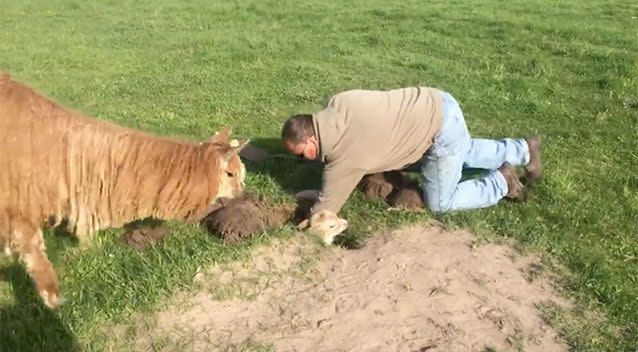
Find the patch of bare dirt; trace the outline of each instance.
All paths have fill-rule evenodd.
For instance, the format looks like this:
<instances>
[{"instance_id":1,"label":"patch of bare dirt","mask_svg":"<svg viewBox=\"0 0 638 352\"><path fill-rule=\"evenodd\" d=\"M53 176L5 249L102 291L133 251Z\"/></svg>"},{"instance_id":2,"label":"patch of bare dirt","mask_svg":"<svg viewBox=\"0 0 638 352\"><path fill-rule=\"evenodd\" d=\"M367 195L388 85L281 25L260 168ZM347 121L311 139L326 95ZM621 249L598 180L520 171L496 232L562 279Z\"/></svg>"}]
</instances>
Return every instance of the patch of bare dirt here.
<instances>
[{"instance_id":1,"label":"patch of bare dirt","mask_svg":"<svg viewBox=\"0 0 638 352\"><path fill-rule=\"evenodd\" d=\"M302 234L292 241L257 250L249 261L222 266L218 265L196 274L194 280L203 285L201 291L179 294L174 303L152 317L152 324L139 324L134 328L133 338L140 350L150 349L208 351L245 344L270 345L277 351L561 351L568 350L553 329L540 318L536 305L549 303L565 307L568 303L557 294L548 275L539 269L540 261L537 257L521 255L510 247L496 244L479 244L468 232L446 232L437 226L424 225L373 237L362 249L351 251L335 247L321 248ZM160 338L164 339L161 347L153 343Z\"/></svg>"}]
</instances>

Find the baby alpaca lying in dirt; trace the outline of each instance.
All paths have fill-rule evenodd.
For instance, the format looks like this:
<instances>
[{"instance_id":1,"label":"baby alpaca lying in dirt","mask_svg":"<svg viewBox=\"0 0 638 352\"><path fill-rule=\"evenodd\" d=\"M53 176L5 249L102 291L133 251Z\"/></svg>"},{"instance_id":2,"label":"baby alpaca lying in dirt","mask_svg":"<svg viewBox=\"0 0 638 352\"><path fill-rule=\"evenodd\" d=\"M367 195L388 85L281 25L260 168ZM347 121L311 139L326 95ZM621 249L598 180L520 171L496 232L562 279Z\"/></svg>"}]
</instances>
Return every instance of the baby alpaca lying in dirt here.
<instances>
[{"instance_id":1,"label":"baby alpaca lying in dirt","mask_svg":"<svg viewBox=\"0 0 638 352\"><path fill-rule=\"evenodd\" d=\"M340 234L347 229L348 225L347 220L339 218L336 214L326 210L318 212L309 217L310 213L310 209L318 199L319 195L318 191L314 190L299 191L295 196L299 205L297 212L303 220L298 225L298 229L315 233L321 236L325 244L330 245L336 236Z\"/></svg>"},{"instance_id":2,"label":"baby alpaca lying in dirt","mask_svg":"<svg viewBox=\"0 0 638 352\"><path fill-rule=\"evenodd\" d=\"M246 193L239 197L233 199L221 198L209 209L209 213L198 222L212 234L221 237L226 243L237 243L252 238L255 234L282 226L287 222L299 223L298 228L302 230L309 230L322 236L325 244L331 244L334 238L347 228L348 222L327 211L318 213L309 218L310 214L310 209L316 200L312 197L317 193L312 190L310 194L298 193L296 208L290 205L274 206L266 199L250 193ZM121 241L132 248L139 250L144 250L159 242L166 236L170 234L167 228L160 226L147 226L140 228L132 228L121 236Z\"/></svg>"},{"instance_id":3,"label":"baby alpaca lying in dirt","mask_svg":"<svg viewBox=\"0 0 638 352\"><path fill-rule=\"evenodd\" d=\"M319 234L326 244L332 244L334 237L342 233L348 227L348 222L328 211L319 212L308 218L310 208L314 203L316 194L313 190L308 193L301 192L297 194L297 207L284 206L277 208L269 205L267 201L254 195L247 194L240 198L228 200L221 199L219 209L213 211L202 221L211 233L220 233L225 241L234 243L251 238L254 234L265 230L279 227L289 221L297 222L301 221L297 227L301 230L307 230Z\"/></svg>"}]
</instances>

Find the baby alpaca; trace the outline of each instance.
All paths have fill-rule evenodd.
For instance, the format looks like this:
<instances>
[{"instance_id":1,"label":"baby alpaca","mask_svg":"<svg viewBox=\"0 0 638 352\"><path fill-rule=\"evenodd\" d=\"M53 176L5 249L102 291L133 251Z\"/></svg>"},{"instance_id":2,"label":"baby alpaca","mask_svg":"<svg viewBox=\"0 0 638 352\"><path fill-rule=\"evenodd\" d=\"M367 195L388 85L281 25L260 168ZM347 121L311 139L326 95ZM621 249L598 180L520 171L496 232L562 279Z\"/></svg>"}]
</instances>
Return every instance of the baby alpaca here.
<instances>
[{"instance_id":1,"label":"baby alpaca","mask_svg":"<svg viewBox=\"0 0 638 352\"><path fill-rule=\"evenodd\" d=\"M326 245L331 245L335 237L347 229L348 225L348 221L340 218L335 214L327 210L323 210L314 214L308 219L301 222L297 227L301 230L307 230L319 234Z\"/></svg>"}]
</instances>

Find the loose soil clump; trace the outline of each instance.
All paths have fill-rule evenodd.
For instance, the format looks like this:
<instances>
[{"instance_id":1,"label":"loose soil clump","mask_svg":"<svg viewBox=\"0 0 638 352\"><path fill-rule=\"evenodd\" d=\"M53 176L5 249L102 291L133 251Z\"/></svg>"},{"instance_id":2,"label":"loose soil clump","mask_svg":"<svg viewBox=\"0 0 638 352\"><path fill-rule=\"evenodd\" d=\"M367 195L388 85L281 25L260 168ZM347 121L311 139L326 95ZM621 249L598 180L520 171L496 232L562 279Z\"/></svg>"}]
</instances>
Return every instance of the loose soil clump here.
<instances>
[{"instance_id":1,"label":"loose soil clump","mask_svg":"<svg viewBox=\"0 0 638 352\"><path fill-rule=\"evenodd\" d=\"M271 205L269 201L254 194L245 194L244 196L233 199L219 199L221 207L211 213L202 220L202 225L204 225L211 234L219 234L226 242L235 243L249 239L254 235L267 230L280 227L293 218L295 213L295 209L288 205L283 205L278 207Z\"/></svg>"},{"instance_id":2,"label":"loose soil clump","mask_svg":"<svg viewBox=\"0 0 638 352\"><path fill-rule=\"evenodd\" d=\"M165 227L160 225L160 226L154 225L156 226L148 226L137 228L130 228L120 236L120 241L126 245L138 251L143 251L149 248L155 244L160 243L164 238L170 234L170 231Z\"/></svg>"},{"instance_id":3,"label":"loose soil clump","mask_svg":"<svg viewBox=\"0 0 638 352\"><path fill-rule=\"evenodd\" d=\"M419 210L424 208L425 204L423 198L423 191L416 181L411 180L405 177L398 171L390 171L386 172L366 175L358 185L358 189L363 192L366 197L370 199L380 199L386 201L389 205L393 207L411 210Z\"/></svg>"}]
</instances>

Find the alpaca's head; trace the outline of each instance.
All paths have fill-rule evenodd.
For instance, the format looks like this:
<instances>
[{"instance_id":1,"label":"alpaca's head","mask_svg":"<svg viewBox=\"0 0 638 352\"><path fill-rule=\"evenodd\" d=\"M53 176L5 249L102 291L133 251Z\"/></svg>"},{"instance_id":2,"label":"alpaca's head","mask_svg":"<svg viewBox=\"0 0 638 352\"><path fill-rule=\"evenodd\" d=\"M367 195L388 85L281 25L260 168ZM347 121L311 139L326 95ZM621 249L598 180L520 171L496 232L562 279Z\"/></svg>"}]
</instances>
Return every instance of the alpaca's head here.
<instances>
[{"instance_id":1,"label":"alpaca's head","mask_svg":"<svg viewBox=\"0 0 638 352\"><path fill-rule=\"evenodd\" d=\"M322 238L325 244L331 245L335 237L347 229L348 225L348 221L340 218L335 214L327 210L323 210L314 214L308 219L301 222L297 227L301 230L307 230L319 234Z\"/></svg>"},{"instance_id":2,"label":"alpaca's head","mask_svg":"<svg viewBox=\"0 0 638 352\"><path fill-rule=\"evenodd\" d=\"M219 180L219 187L216 198L234 198L243 192L246 171L243 163L240 158L239 152L248 144L250 140L244 140L230 139L231 128L224 128L222 131L217 133L212 137L207 145L208 158L216 158L218 167L213 171L217 175L212 175L213 179Z\"/></svg>"}]
</instances>

